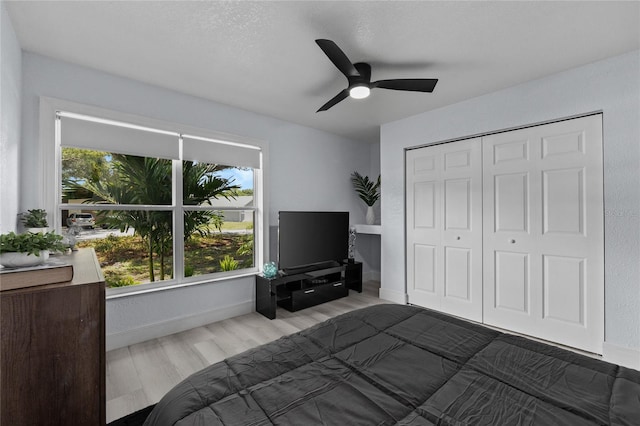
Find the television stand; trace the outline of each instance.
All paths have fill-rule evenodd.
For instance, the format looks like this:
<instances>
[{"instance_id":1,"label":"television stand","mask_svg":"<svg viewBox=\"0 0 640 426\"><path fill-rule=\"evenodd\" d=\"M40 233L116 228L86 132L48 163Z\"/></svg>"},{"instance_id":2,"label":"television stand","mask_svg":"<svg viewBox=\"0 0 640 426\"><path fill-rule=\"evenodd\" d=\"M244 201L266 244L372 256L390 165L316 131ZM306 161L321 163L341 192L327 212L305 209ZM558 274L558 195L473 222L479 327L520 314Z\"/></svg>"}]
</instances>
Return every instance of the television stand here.
<instances>
[{"instance_id":1,"label":"television stand","mask_svg":"<svg viewBox=\"0 0 640 426\"><path fill-rule=\"evenodd\" d=\"M328 261L314 264L297 267L285 268L281 271L283 275L291 275L304 273L314 271L336 267L342 265L336 261Z\"/></svg>"},{"instance_id":2,"label":"television stand","mask_svg":"<svg viewBox=\"0 0 640 426\"><path fill-rule=\"evenodd\" d=\"M279 306L292 312L347 296L350 288L360 292L362 286L361 279L357 280L358 274L353 275L353 268L361 267L361 263L351 264L334 262L330 266L319 269L317 264L313 269L302 272L285 274L279 273L273 278L266 278L261 275L256 275L256 311L270 319L276 319L276 308Z\"/></svg>"}]
</instances>

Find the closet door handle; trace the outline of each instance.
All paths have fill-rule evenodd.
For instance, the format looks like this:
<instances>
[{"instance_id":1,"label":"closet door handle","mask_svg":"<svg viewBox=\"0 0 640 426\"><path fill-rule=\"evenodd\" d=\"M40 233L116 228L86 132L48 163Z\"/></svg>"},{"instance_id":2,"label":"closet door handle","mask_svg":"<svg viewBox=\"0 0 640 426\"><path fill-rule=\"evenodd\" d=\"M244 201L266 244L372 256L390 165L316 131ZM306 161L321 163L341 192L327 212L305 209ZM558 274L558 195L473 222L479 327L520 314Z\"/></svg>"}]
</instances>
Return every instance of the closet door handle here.
<instances>
[{"instance_id":1,"label":"closet door handle","mask_svg":"<svg viewBox=\"0 0 640 426\"><path fill-rule=\"evenodd\" d=\"M462 237L458 236L457 235L456 240L461 240L461 238Z\"/></svg>"},{"instance_id":2,"label":"closet door handle","mask_svg":"<svg viewBox=\"0 0 640 426\"><path fill-rule=\"evenodd\" d=\"M308 290L304 291L305 294L307 294L315 292L315 290L313 289Z\"/></svg>"},{"instance_id":3,"label":"closet door handle","mask_svg":"<svg viewBox=\"0 0 640 426\"><path fill-rule=\"evenodd\" d=\"M512 239L508 241L512 244L515 244L516 242L516 240L514 239Z\"/></svg>"}]
</instances>

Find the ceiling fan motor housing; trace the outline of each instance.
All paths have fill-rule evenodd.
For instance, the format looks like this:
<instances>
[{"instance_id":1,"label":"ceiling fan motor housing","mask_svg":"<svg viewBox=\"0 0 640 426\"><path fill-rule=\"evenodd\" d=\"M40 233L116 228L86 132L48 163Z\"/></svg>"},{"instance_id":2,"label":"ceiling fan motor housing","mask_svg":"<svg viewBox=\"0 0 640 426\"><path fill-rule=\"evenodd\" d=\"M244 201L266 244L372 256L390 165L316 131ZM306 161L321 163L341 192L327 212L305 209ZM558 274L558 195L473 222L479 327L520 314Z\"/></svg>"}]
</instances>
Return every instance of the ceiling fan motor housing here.
<instances>
[{"instance_id":1,"label":"ceiling fan motor housing","mask_svg":"<svg viewBox=\"0 0 640 426\"><path fill-rule=\"evenodd\" d=\"M354 76L349 76L347 77L349 84L349 88L350 88L356 85L364 85L369 86L371 77L371 66L367 63L359 62L361 63L355 63L354 66L360 75Z\"/></svg>"},{"instance_id":2,"label":"ceiling fan motor housing","mask_svg":"<svg viewBox=\"0 0 640 426\"><path fill-rule=\"evenodd\" d=\"M356 76L351 76L347 77L349 84L348 89L350 97L354 99L363 99L369 96L371 87L370 82L371 68L369 64L363 63L356 63L354 66L360 75Z\"/></svg>"}]
</instances>

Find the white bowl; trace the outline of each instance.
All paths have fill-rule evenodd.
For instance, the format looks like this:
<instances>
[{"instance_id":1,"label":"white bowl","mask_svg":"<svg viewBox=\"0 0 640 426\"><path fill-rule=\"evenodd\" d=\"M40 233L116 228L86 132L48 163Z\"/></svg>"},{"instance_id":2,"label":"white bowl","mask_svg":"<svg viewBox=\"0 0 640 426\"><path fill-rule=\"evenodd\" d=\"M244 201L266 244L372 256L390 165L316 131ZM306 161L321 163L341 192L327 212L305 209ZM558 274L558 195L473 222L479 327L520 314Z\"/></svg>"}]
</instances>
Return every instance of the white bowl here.
<instances>
[{"instance_id":1,"label":"white bowl","mask_svg":"<svg viewBox=\"0 0 640 426\"><path fill-rule=\"evenodd\" d=\"M42 264L49 258L49 250L41 250L39 256L37 256L26 253L7 252L0 254L0 265L10 268L26 267L30 266L34 266Z\"/></svg>"}]
</instances>

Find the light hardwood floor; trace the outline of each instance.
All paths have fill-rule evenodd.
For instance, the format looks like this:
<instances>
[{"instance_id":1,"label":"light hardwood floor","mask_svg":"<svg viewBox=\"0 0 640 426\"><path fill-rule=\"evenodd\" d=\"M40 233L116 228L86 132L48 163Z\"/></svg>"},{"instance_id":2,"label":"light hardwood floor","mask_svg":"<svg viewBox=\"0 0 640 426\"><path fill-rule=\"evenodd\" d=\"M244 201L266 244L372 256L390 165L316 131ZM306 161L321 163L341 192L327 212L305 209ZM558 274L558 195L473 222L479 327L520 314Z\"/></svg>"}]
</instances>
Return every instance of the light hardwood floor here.
<instances>
[{"instance_id":1,"label":"light hardwood floor","mask_svg":"<svg viewBox=\"0 0 640 426\"><path fill-rule=\"evenodd\" d=\"M278 307L276 320L270 320L255 312L214 323L171 335L107 352L106 357L106 401L107 423L157 402L169 389L188 376L206 366L251 348L299 331L330 318L360 308L386 302L378 298L379 282L370 281L363 283L363 293L351 291L348 297L343 298L293 313Z\"/></svg>"}]
</instances>

